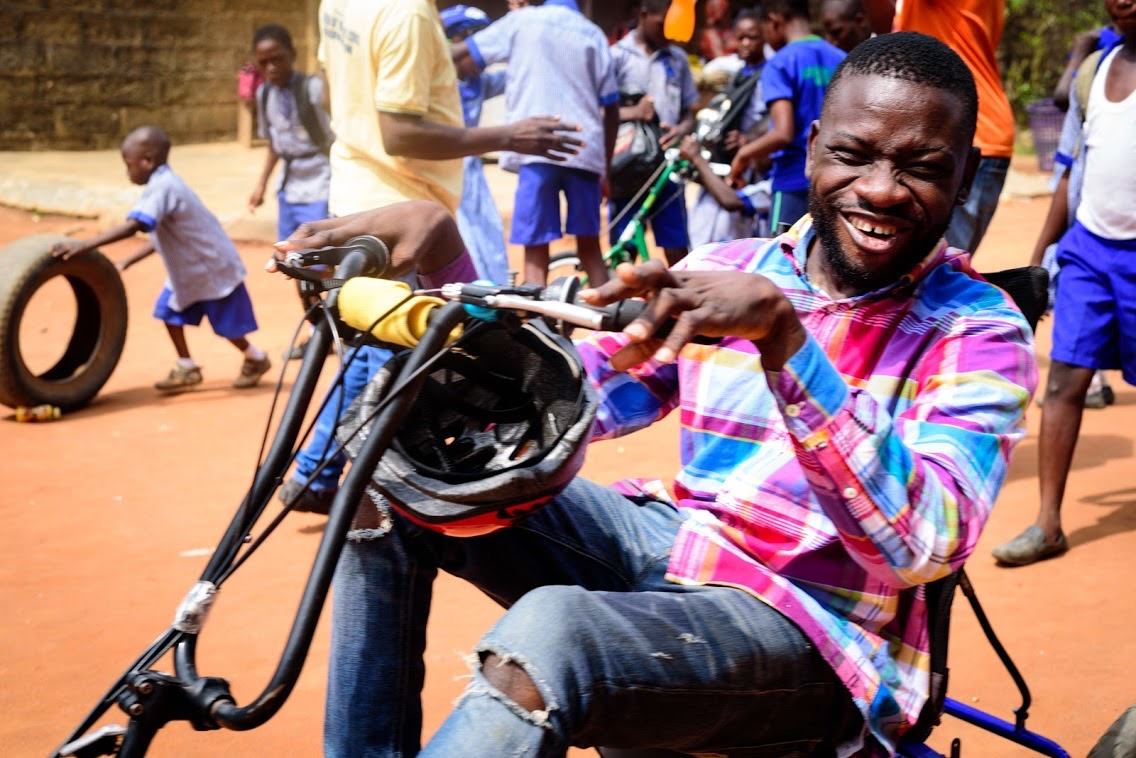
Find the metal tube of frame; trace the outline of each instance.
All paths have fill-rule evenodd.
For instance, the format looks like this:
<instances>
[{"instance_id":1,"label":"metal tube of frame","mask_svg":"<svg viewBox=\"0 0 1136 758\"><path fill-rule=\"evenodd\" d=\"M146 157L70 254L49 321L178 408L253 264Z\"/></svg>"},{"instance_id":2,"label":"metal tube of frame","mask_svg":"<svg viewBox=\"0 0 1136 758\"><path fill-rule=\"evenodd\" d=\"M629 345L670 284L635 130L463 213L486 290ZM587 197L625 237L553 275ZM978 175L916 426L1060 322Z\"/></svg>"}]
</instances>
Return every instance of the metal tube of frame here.
<instances>
[{"instance_id":1,"label":"metal tube of frame","mask_svg":"<svg viewBox=\"0 0 1136 758\"><path fill-rule=\"evenodd\" d=\"M354 461L332 505L327 525L293 625L280 661L271 681L258 697L247 706L240 707L227 700L218 701L213 708L212 717L223 727L235 730L246 730L258 727L272 717L286 701L300 674L331 582L332 576L357 506L381 456L385 452L426 375L426 373L405 389L379 416L359 455ZM449 332L467 317L461 303L450 303L435 312L429 329L402 369L401 376L408 376L445 347Z\"/></svg>"},{"instance_id":2,"label":"metal tube of frame","mask_svg":"<svg viewBox=\"0 0 1136 758\"><path fill-rule=\"evenodd\" d=\"M944 712L994 734L1021 745L1037 753L1055 758L1069 758L1069 754L1057 743L1043 736L1023 728L1019 728L1008 722L948 697L945 701Z\"/></svg>"}]
</instances>

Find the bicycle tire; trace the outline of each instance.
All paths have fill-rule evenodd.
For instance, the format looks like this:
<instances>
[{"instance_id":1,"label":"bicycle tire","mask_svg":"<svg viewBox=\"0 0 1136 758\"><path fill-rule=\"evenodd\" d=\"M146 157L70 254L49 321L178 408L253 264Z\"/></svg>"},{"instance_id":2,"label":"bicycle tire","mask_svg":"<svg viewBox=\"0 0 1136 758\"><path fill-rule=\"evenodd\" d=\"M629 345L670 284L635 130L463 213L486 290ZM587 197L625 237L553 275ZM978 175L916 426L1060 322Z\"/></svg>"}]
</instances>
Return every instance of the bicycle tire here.
<instances>
[{"instance_id":1,"label":"bicycle tire","mask_svg":"<svg viewBox=\"0 0 1136 758\"><path fill-rule=\"evenodd\" d=\"M69 239L60 235L43 234L20 239L0 249L0 265L4 266L0 279L0 403L11 407L50 404L69 412L88 404L102 388L116 367L125 344L128 311L125 289L116 267L97 250L62 261L51 256L53 244ZM65 352L51 368L36 376L28 367L21 354L19 330L24 312L33 295L48 281L59 276L65 277L75 297L77 309L76 322Z\"/></svg>"},{"instance_id":2,"label":"bicycle tire","mask_svg":"<svg viewBox=\"0 0 1136 758\"><path fill-rule=\"evenodd\" d=\"M552 255L549 261L547 281L551 282L560 277L575 276L581 280L582 284L587 284L587 276L583 269L579 256L574 252L564 252Z\"/></svg>"}]
</instances>

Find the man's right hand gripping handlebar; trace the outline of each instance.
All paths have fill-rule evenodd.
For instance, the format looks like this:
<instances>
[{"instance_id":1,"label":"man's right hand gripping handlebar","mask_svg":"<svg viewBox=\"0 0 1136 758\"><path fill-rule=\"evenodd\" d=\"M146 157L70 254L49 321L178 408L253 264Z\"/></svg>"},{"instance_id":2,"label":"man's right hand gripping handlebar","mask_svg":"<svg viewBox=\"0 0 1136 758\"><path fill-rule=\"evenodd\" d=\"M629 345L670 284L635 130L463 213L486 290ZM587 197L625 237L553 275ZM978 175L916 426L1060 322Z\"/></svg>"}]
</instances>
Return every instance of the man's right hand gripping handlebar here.
<instances>
[{"instance_id":1,"label":"man's right hand gripping handlebar","mask_svg":"<svg viewBox=\"0 0 1136 758\"><path fill-rule=\"evenodd\" d=\"M780 289L765 276L727 271L670 270L657 260L640 265L620 264L612 279L599 287L582 291L578 300L594 307L602 307L632 297L646 298L648 307L623 330L631 342L611 358L613 369L625 370L652 358L662 362L673 362L683 347L697 337L735 337L752 340L761 352L765 371L779 371L787 360L805 344L807 334L790 301Z\"/></svg>"},{"instance_id":2,"label":"man's right hand gripping handlebar","mask_svg":"<svg viewBox=\"0 0 1136 758\"><path fill-rule=\"evenodd\" d=\"M385 242L390 254L389 268L382 275L388 278L397 278L415 269L422 274L429 274L443 268L458 258L465 249L456 225L444 207L430 201L410 201L345 216L302 224L288 239L276 243L274 256L264 267L272 273L289 252L342 245L356 236L373 235Z\"/></svg>"}]
</instances>

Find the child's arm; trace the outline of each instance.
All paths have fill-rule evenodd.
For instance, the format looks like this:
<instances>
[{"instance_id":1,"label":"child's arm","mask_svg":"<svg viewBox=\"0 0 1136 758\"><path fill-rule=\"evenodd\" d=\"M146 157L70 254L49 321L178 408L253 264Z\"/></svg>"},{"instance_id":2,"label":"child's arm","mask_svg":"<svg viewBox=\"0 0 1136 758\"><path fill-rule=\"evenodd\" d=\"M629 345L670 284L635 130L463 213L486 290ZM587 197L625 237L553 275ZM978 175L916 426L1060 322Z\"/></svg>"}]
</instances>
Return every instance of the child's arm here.
<instances>
[{"instance_id":1,"label":"child's arm","mask_svg":"<svg viewBox=\"0 0 1136 758\"><path fill-rule=\"evenodd\" d=\"M1030 265L1037 266L1041 265L1045 249L1060 239L1067 227L1068 211L1068 195L1069 171L1064 171L1055 189L1048 212L1042 227L1030 260Z\"/></svg>"},{"instance_id":2,"label":"child's arm","mask_svg":"<svg viewBox=\"0 0 1136 758\"><path fill-rule=\"evenodd\" d=\"M719 177L713 173L708 163L702 155L699 143L691 136L687 136L683 141L680 148L680 154L692 164L698 173L699 181L707 191L722 208L731 212L743 210L743 204L736 192L732 189Z\"/></svg>"},{"instance_id":3,"label":"child's arm","mask_svg":"<svg viewBox=\"0 0 1136 758\"><path fill-rule=\"evenodd\" d=\"M769 131L740 148L732 161L729 182L732 186L741 186L742 175L751 164L764 160L773 153L791 145L795 131L793 104L789 99L777 99L770 106L771 117Z\"/></svg>"},{"instance_id":4,"label":"child's arm","mask_svg":"<svg viewBox=\"0 0 1136 758\"><path fill-rule=\"evenodd\" d=\"M155 248L152 243L148 243L132 255L116 263L116 267L120 273L123 272L136 263L147 257L155 252Z\"/></svg>"},{"instance_id":5,"label":"child's arm","mask_svg":"<svg viewBox=\"0 0 1136 758\"><path fill-rule=\"evenodd\" d=\"M57 243L52 248L52 255L66 260L76 255L88 253L103 245L109 244L132 236L139 231L144 231L143 225L135 219L130 219L124 223L109 230L90 240L69 240Z\"/></svg>"},{"instance_id":6,"label":"child's arm","mask_svg":"<svg viewBox=\"0 0 1136 758\"><path fill-rule=\"evenodd\" d=\"M248 205L248 209L250 213L263 204L268 180L278 161L279 157L269 143L266 160L257 184L249 198Z\"/></svg>"}]
</instances>

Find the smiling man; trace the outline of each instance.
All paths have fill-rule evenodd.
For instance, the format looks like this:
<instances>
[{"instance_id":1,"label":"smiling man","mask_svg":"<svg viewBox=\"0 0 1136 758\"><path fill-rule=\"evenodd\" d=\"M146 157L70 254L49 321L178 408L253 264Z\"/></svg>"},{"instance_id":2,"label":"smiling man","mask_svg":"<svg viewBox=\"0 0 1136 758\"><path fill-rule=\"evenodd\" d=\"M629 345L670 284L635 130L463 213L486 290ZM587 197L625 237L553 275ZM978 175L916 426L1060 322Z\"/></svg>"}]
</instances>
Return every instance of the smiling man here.
<instances>
[{"instance_id":1,"label":"smiling man","mask_svg":"<svg viewBox=\"0 0 1136 758\"><path fill-rule=\"evenodd\" d=\"M864 42L838 67L809 140L810 216L776 240L745 240L700 248L669 272L659 262L619 268L616 278L583 295L596 306L639 295L650 300L646 314L621 333L597 333L576 346L599 399L593 439L611 438L640 429L681 408L681 462L671 499L655 499L664 487L608 488L577 477L552 503L510 528L468 540L446 537L416 526L396 513L382 538L345 546L335 598L358 615L360 674L385 682L365 724L369 755L417 755L426 624L432 580L439 569L466 578L509 609L478 646L472 682L422 756L563 756L570 745L653 748L731 755L737 747L772 755L839 755L892 753L929 698L929 644L924 585L958 569L973 550L1004 478L1037 377L1030 328L1006 295L973 272L966 252L947 248L941 238L978 158L971 148L977 103L974 81L959 57L929 36L900 32ZM357 233L397 234L388 222L363 216L312 226L316 236L293 244L335 243ZM446 276L461 276L462 249L451 233ZM715 345L687 343L697 334L723 338ZM665 340L652 336L665 319L674 321Z\"/></svg>"}]
</instances>

